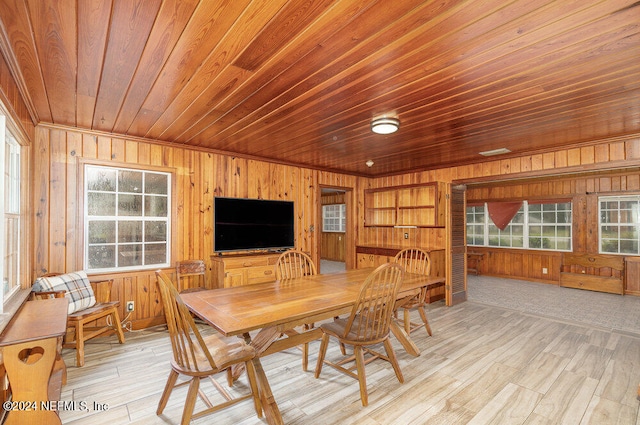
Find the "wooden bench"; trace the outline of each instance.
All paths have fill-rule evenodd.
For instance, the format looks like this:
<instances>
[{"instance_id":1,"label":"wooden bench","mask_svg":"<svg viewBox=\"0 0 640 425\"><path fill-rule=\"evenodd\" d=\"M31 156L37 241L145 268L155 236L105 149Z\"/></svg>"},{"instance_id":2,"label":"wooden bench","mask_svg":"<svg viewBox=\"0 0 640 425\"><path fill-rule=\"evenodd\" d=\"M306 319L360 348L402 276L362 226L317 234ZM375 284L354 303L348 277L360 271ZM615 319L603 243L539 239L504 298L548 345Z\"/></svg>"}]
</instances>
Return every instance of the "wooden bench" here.
<instances>
[{"instance_id":1,"label":"wooden bench","mask_svg":"<svg viewBox=\"0 0 640 425\"><path fill-rule=\"evenodd\" d=\"M604 292L619 294L624 296L624 257L620 256L596 254L584 254L564 253L562 257L562 261L560 277L560 286Z\"/></svg>"}]
</instances>

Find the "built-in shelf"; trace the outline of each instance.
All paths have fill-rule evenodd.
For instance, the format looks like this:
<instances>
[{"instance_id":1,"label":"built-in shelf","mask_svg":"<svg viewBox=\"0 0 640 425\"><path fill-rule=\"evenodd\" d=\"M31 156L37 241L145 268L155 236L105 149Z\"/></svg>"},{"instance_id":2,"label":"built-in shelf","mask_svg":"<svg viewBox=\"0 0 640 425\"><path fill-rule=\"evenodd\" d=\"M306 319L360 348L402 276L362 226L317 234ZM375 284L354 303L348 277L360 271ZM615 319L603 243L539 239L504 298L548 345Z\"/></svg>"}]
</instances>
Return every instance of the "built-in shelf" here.
<instances>
[{"instance_id":1,"label":"built-in shelf","mask_svg":"<svg viewBox=\"0 0 640 425\"><path fill-rule=\"evenodd\" d=\"M365 190L365 227L387 227L406 228L429 227L444 227L444 205L442 205L444 197L444 183L433 182L417 185L408 185Z\"/></svg>"}]
</instances>

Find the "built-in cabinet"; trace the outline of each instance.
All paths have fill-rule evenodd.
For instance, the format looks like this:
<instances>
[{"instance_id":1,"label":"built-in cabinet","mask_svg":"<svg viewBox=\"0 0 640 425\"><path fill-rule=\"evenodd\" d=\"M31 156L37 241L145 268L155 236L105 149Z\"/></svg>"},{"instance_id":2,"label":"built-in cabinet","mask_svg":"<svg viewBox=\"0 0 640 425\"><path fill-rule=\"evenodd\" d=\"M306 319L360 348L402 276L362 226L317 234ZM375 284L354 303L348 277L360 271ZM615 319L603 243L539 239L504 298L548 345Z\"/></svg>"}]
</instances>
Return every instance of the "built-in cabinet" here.
<instances>
[{"instance_id":1,"label":"built-in cabinet","mask_svg":"<svg viewBox=\"0 0 640 425\"><path fill-rule=\"evenodd\" d=\"M399 252L401 248L384 248L378 247L356 246L356 253L357 267L360 268L376 267L389 262L393 262L395 255Z\"/></svg>"},{"instance_id":2,"label":"built-in cabinet","mask_svg":"<svg viewBox=\"0 0 640 425\"><path fill-rule=\"evenodd\" d=\"M276 281L275 266L280 253L259 253L257 254L219 255L213 255L211 258L210 281L219 287L230 287L247 285L261 283Z\"/></svg>"},{"instance_id":3,"label":"built-in cabinet","mask_svg":"<svg viewBox=\"0 0 640 425\"><path fill-rule=\"evenodd\" d=\"M417 185L407 185L384 188L371 189L365 190L364 196L365 208L365 227L444 227L445 223L444 184L439 182L431 182Z\"/></svg>"},{"instance_id":4,"label":"built-in cabinet","mask_svg":"<svg viewBox=\"0 0 640 425\"><path fill-rule=\"evenodd\" d=\"M395 260L395 255L404 247L385 247L363 246L356 246L357 267L362 268L377 267L381 265ZM431 273L432 276L444 276L444 250L437 250L435 251L429 251L432 266ZM445 284L444 283L435 285L428 290L426 301L429 303L441 300L445 298Z\"/></svg>"}]
</instances>

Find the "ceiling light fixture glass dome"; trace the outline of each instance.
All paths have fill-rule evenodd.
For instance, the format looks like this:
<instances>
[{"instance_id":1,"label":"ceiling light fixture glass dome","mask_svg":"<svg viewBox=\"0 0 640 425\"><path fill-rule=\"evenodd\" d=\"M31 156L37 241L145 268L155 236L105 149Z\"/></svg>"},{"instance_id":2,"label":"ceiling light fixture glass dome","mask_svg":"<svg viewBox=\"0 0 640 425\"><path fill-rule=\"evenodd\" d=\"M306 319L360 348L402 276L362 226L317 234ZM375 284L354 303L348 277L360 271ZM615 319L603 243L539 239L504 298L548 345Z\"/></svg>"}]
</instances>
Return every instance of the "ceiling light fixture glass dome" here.
<instances>
[{"instance_id":1,"label":"ceiling light fixture glass dome","mask_svg":"<svg viewBox=\"0 0 640 425\"><path fill-rule=\"evenodd\" d=\"M396 118L383 117L381 118L377 118L371 121L371 129L374 133L379 134L390 134L395 132L399 129L400 121Z\"/></svg>"}]
</instances>

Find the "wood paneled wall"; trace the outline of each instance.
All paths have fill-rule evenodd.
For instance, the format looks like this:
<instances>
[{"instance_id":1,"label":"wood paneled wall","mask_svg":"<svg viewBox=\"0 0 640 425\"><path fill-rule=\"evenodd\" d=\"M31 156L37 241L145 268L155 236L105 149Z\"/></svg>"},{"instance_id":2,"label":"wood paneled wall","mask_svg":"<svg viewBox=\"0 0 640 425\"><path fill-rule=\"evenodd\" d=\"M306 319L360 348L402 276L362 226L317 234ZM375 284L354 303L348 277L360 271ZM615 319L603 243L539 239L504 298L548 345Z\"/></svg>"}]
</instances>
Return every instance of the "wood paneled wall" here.
<instances>
[{"instance_id":1,"label":"wood paneled wall","mask_svg":"<svg viewBox=\"0 0 640 425\"><path fill-rule=\"evenodd\" d=\"M28 106L24 102L19 90L12 76L7 62L4 57L0 54L0 100L9 113L10 117L13 122L9 124L12 131L22 142L29 143L34 139L35 127L31 119Z\"/></svg>"},{"instance_id":2,"label":"wood paneled wall","mask_svg":"<svg viewBox=\"0 0 640 425\"><path fill-rule=\"evenodd\" d=\"M575 252L598 253L597 230L597 196L603 194L640 193L640 135L631 135L627 137L601 141L587 146L506 159L499 159L471 165L372 179L366 182L366 188L374 188L436 181L468 184L467 200L503 200L545 198L571 198L573 202L574 228L573 248ZM486 253L480 267L480 273L553 283L559 282L560 254L547 251L490 249L473 247L473 251ZM445 248L446 233L445 229L408 229L410 238L406 241L403 236L407 229L379 228L366 228L360 224L358 231L358 244L385 246L421 246L433 249ZM490 182L504 181L500 184L473 184L473 182ZM363 193L359 192L359 204L363 206ZM542 274L542 268L547 268L547 274ZM361 223L365 216L361 215L359 219Z\"/></svg>"},{"instance_id":3,"label":"wood paneled wall","mask_svg":"<svg viewBox=\"0 0 640 425\"><path fill-rule=\"evenodd\" d=\"M78 208L78 166L83 161L98 161L115 165L142 164L169 169L175 172L178 193L174 260L186 258L207 258L213 251L212 230L212 202L215 195L277 199L291 199L296 201L297 229L296 247L311 252L317 262L320 241L312 227L319 229L320 185L353 189L355 202L350 206L350 212L357 222L353 224L353 240L347 241L348 250L356 245L393 246L420 246L431 249L446 249L446 228L402 229L364 227L364 189L438 181L450 183L464 180L519 177L566 170L574 172L629 163L637 164L640 159L640 139L618 140L588 147L459 167L373 179L271 163L143 140L132 140L121 137L82 131L75 129L41 125L36 128L33 150L34 181L32 202L33 234L33 277L48 271L67 271L81 268L81 218ZM552 195L576 194L578 203L587 209L573 213L587 215L592 222L594 218L588 205L597 191L623 191L640 189L640 176L635 172L613 175L531 182L530 190ZM135 300L136 310L131 318L136 328L162 322L153 273L149 271L117 274L113 294L120 301ZM540 264L549 264L549 270L555 270L553 257L525 252L516 254L522 259L506 258L499 260L502 264L535 264L529 269L537 269ZM520 196L526 189L508 184L500 195L494 190L491 195L501 198ZM573 242L577 249L587 249L590 239L586 233ZM500 275L533 278L538 277L517 275L503 268ZM404 239L404 232L409 232L409 239Z\"/></svg>"},{"instance_id":4,"label":"wood paneled wall","mask_svg":"<svg viewBox=\"0 0 640 425\"><path fill-rule=\"evenodd\" d=\"M52 271L69 271L82 269L82 212L78 210L82 186L78 178L80 165L86 161L95 161L116 166L138 165L143 164L174 172L176 196L173 262L182 259L199 258L208 259L213 252L213 196L222 196L294 200L296 211L296 248L316 254L316 234L311 228L318 228L316 211L319 205L317 190L318 171L308 169L228 156L140 140L134 140L71 129L39 125L36 130L34 153L35 183L32 194L34 232L33 255L34 260L33 277ZM135 300L136 309L131 318L137 328L162 321L153 271L117 273L112 296L123 304L128 300ZM344 179L331 173L320 173L325 181L331 182Z\"/></svg>"},{"instance_id":5,"label":"wood paneled wall","mask_svg":"<svg viewBox=\"0 0 640 425\"><path fill-rule=\"evenodd\" d=\"M640 171L636 169L632 170L585 173L578 175L511 182L471 185L467 191L467 201L494 201L551 199L568 200L572 201L573 221L573 252L595 254L599 252L598 225L598 197L605 195L630 194L640 194ZM547 251L530 251L471 247L473 251L485 253L479 269L481 273L499 276L505 276L558 283L561 261L561 254ZM547 268L547 274L542 273L543 268Z\"/></svg>"}]
</instances>

